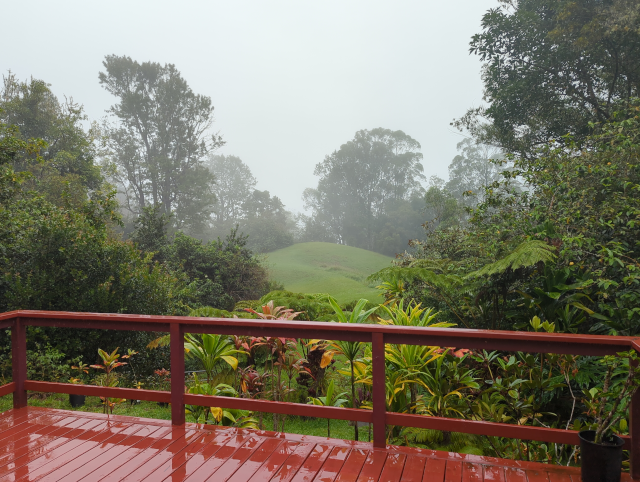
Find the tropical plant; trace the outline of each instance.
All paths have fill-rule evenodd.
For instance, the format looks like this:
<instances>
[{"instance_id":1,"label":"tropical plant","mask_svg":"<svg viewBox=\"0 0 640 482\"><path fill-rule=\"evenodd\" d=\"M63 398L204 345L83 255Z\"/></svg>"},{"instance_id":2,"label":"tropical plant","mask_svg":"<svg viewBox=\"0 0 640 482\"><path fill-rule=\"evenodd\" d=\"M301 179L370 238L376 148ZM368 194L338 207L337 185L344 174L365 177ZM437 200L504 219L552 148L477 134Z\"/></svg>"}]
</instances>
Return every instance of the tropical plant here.
<instances>
[{"instance_id":1,"label":"tropical plant","mask_svg":"<svg viewBox=\"0 0 640 482\"><path fill-rule=\"evenodd\" d=\"M601 386L595 387L585 391L584 403L586 408L586 414L592 419L592 423L586 424L590 429L595 430L594 442L601 445L609 436L611 431L616 429L623 432L628 429L627 412L634 394L640 387L640 367L638 354L634 351L629 351L616 354L619 356L606 356L601 361L602 367L606 370Z\"/></svg>"},{"instance_id":2,"label":"tropical plant","mask_svg":"<svg viewBox=\"0 0 640 482\"><path fill-rule=\"evenodd\" d=\"M118 377L114 370L119 367L127 364L128 363L117 361L121 356L117 353L119 348L116 348L113 352L109 353L101 349L97 351L103 363L100 365L90 365L90 367L104 372L103 376L96 379L96 383L102 386L109 387L116 387L118 384ZM103 403L103 413L113 413L116 404L124 402L124 399L111 399L107 397L100 397Z\"/></svg>"},{"instance_id":3,"label":"tropical plant","mask_svg":"<svg viewBox=\"0 0 640 482\"><path fill-rule=\"evenodd\" d=\"M197 361L206 373L207 383L211 383L216 369L221 361L227 363L233 370L237 369L238 364L238 360L234 355L244 352L235 348L227 336L222 335L204 334L198 334L196 335L187 333L185 337L184 349L187 356Z\"/></svg>"},{"instance_id":4,"label":"tropical plant","mask_svg":"<svg viewBox=\"0 0 640 482\"><path fill-rule=\"evenodd\" d=\"M361 342L334 340L323 345L325 352L322 359L321 368L326 367L336 353L345 357L350 366L351 388L351 407L356 409L355 378L354 364L356 359L359 355L365 343ZM368 310L363 310L368 301L364 299L360 299L349 316L342 310L334 298L329 297L329 301L340 323L363 323L369 318L378 307L377 306ZM357 423L354 427L356 442L359 438L359 433ZM315 343L315 340L310 343Z\"/></svg>"},{"instance_id":5,"label":"tropical plant","mask_svg":"<svg viewBox=\"0 0 640 482\"><path fill-rule=\"evenodd\" d=\"M331 380L327 388L325 396L315 398L310 396L308 404L320 406L333 407L341 407L345 405L349 401L345 398L341 398L347 394L347 392L343 392L339 394L335 394L335 387L334 382L335 381ZM330 437L330 423L331 419L327 419L327 436Z\"/></svg>"}]
</instances>

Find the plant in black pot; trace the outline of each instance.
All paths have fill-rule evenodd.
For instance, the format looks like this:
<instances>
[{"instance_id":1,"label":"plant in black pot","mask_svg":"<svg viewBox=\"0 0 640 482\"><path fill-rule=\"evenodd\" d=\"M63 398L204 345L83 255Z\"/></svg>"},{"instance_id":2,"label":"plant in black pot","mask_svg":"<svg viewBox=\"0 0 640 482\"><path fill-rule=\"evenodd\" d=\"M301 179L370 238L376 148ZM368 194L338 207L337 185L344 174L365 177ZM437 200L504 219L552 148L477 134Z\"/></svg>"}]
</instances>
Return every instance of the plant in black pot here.
<instances>
[{"instance_id":1,"label":"plant in black pot","mask_svg":"<svg viewBox=\"0 0 640 482\"><path fill-rule=\"evenodd\" d=\"M82 362L80 357L78 360L78 364L71 366L71 370L76 370L78 373L77 378L73 377L68 381L72 384L83 384L84 376L89 373L88 366ZM82 407L85 403L85 395L69 394L69 402L72 408L77 408Z\"/></svg>"},{"instance_id":2,"label":"plant in black pot","mask_svg":"<svg viewBox=\"0 0 640 482\"><path fill-rule=\"evenodd\" d=\"M589 429L579 432L581 453L581 473L583 482L619 482L621 477L623 449L624 441L613 432L625 432L628 426L626 416L629 407L633 396L640 385L640 368L637 354L633 351L619 353L615 356L607 356L602 359L604 378L601 386L592 388L586 392L584 402L587 409L586 414L593 419L593 423L587 425Z\"/></svg>"}]
</instances>

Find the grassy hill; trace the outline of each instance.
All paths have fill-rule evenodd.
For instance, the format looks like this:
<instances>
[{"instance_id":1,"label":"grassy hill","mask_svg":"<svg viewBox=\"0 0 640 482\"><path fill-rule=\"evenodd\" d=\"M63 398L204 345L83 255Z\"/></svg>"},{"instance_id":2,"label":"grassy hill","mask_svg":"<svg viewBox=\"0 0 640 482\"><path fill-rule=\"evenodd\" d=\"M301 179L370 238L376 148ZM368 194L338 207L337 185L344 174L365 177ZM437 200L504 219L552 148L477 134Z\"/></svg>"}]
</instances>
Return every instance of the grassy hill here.
<instances>
[{"instance_id":1,"label":"grassy hill","mask_svg":"<svg viewBox=\"0 0 640 482\"><path fill-rule=\"evenodd\" d=\"M272 279L284 284L286 290L297 292L312 293L328 293L337 299L340 304L356 299L363 298L380 303L383 299L374 285L367 282L366 278L371 274L389 265L393 258L359 248L320 242L301 243L267 254L267 263Z\"/></svg>"}]
</instances>

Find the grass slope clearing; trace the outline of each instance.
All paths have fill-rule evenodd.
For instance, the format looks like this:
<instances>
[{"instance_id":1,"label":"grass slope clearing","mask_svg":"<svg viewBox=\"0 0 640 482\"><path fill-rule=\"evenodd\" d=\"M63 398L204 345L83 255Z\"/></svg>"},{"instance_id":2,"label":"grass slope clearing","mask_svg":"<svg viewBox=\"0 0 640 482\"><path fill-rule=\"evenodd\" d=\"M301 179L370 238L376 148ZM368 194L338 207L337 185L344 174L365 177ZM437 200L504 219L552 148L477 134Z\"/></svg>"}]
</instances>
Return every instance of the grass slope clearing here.
<instances>
[{"instance_id":1,"label":"grass slope clearing","mask_svg":"<svg viewBox=\"0 0 640 482\"><path fill-rule=\"evenodd\" d=\"M327 293L336 298L339 304L361 298L365 298L373 302L382 302L383 298L379 290L375 289L375 283L367 283L366 278L373 273L390 265L393 258L359 248L321 242L298 243L267 254L267 261L271 279L283 283L286 290L305 293Z\"/></svg>"}]
</instances>

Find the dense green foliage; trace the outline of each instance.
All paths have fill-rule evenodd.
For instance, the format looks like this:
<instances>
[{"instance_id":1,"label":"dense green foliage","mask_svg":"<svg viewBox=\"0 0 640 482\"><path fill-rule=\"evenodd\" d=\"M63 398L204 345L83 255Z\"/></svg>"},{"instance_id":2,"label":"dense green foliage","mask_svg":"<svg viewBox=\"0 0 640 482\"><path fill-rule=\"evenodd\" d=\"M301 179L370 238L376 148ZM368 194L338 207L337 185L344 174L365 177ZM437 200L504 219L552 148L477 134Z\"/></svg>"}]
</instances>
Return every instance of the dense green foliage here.
<instances>
[{"instance_id":1,"label":"dense green foliage","mask_svg":"<svg viewBox=\"0 0 640 482\"><path fill-rule=\"evenodd\" d=\"M204 165L204 155L223 144L221 138L209 133L213 118L213 106L209 97L195 94L174 65L149 62L139 63L126 56L109 55L103 62L105 71L99 74L100 84L118 100L109 110L117 123L106 126L107 144L107 163L114 167L111 171L118 186L126 196L126 208L138 215L145 206L161 206L167 215L172 214L177 228L200 233L212 211L215 197L212 191L214 176Z\"/></svg>"},{"instance_id":2,"label":"dense green foliage","mask_svg":"<svg viewBox=\"0 0 640 482\"><path fill-rule=\"evenodd\" d=\"M484 96L488 106L470 110L458 124L471 130L472 134L487 143L530 158L536 149L551 140L562 143L567 132L582 139L590 133L589 122L605 122L621 106L640 95L640 10L634 0L501 0L501 6L487 11L482 20L482 32L473 37L470 50L483 61Z\"/></svg>"},{"instance_id":3,"label":"dense green foliage","mask_svg":"<svg viewBox=\"0 0 640 482\"><path fill-rule=\"evenodd\" d=\"M424 179L420 143L401 131L379 128L358 131L353 138L316 165L314 174L320 177L317 189L305 189L304 198L306 207L312 211L312 215L304 220L307 241L326 241L358 247L391 255L403 251L408 240L421 222L420 211L424 206L420 201L423 190L420 181Z\"/></svg>"},{"instance_id":4,"label":"dense green foliage","mask_svg":"<svg viewBox=\"0 0 640 482\"><path fill-rule=\"evenodd\" d=\"M505 179L487 186L484 201L474 210L467 226L432 231L423 242L417 243L418 252L404 257L397 267L380 272L378 278L401 276L407 283L405 296L416 298L428 306L436 306L447 319L478 328L512 328L521 326L534 315L557 326L562 331L591 331L632 335L640 332L638 261L639 248L640 184L638 157L640 150L640 125L637 105L604 123L593 125L594 133L579 142L566 136L563 148L552 145L542 148L534 159L512 158L513 168L504 172ZM522 179L526 190L513 189L512 178Z\"/></svg>"},{"instance_id":5,"label":"dense green foliage","mask_svg":"<svg viewBox=\"0 0 640 482\"><path fill-rule=\"evenodd\" d=\"M176 273L183 273L189 284L192 306L205 306L232 311L237 300L256 299L270 289L266 271L259 261L247 247L247 236L239 235L237 228L232 229L225 239L206 242L179 232L171 237L168 233L169 218L158 208L145 208L135 223L136 228L131 237L139 249L148 253L153 253L154 258Z\"/></svg>"}]
</instances>

